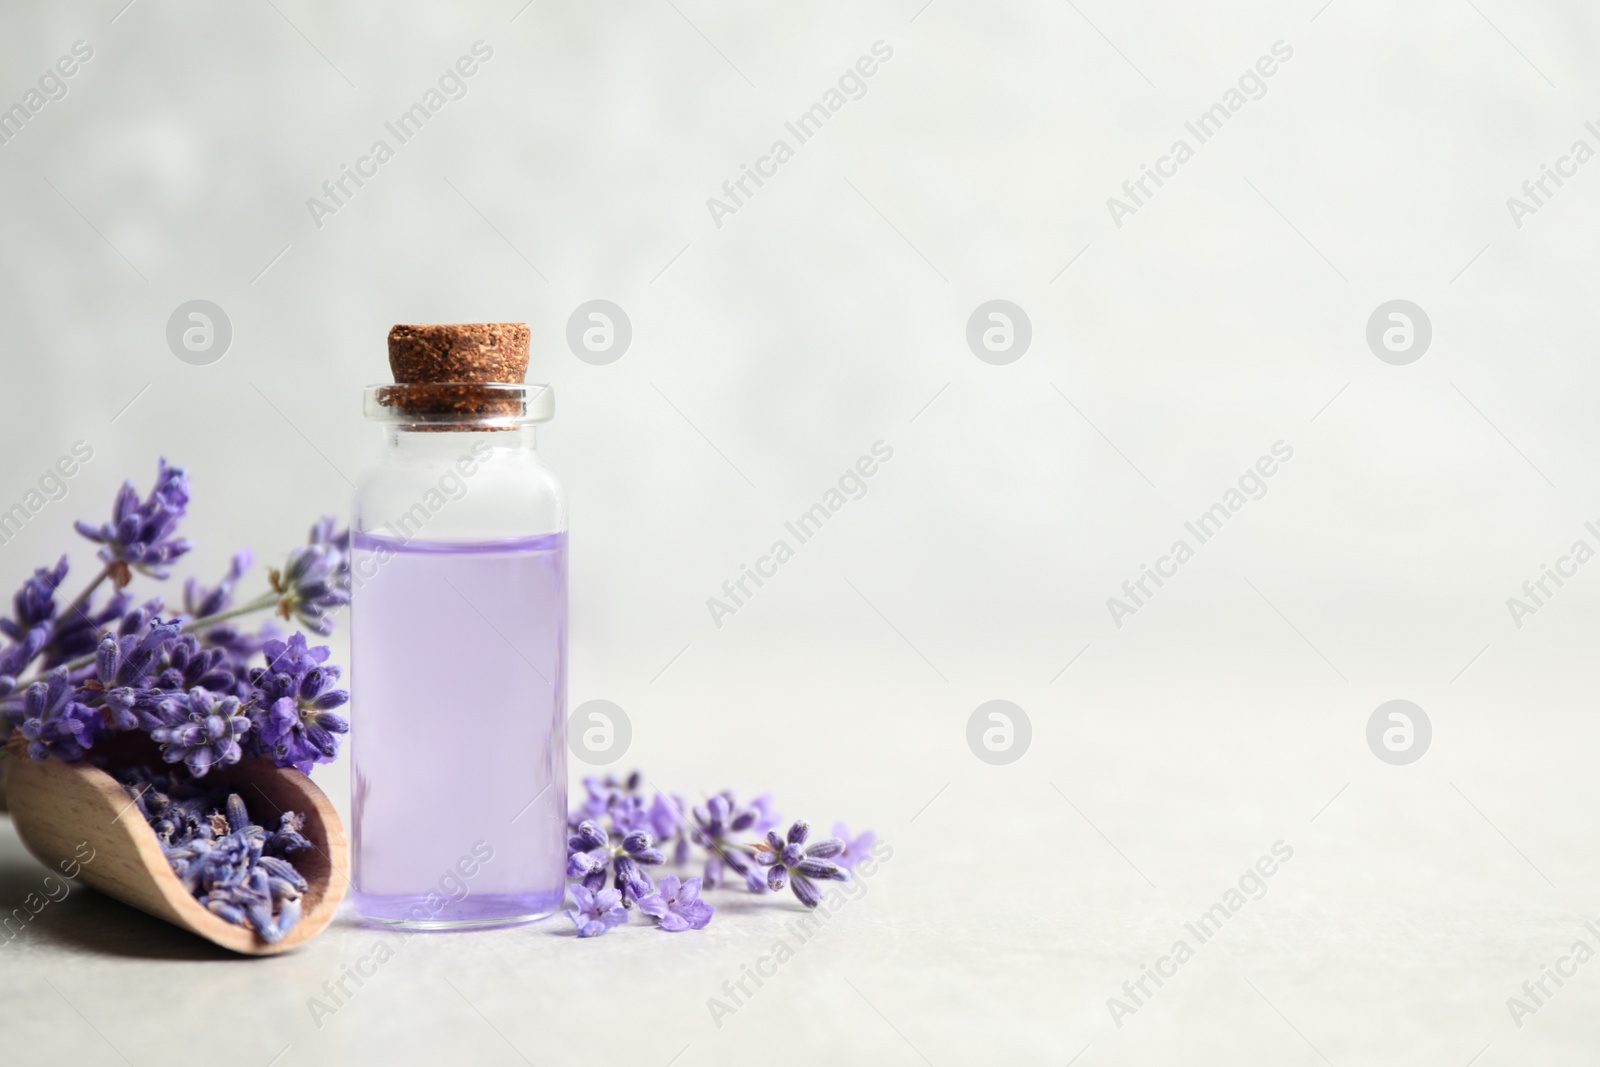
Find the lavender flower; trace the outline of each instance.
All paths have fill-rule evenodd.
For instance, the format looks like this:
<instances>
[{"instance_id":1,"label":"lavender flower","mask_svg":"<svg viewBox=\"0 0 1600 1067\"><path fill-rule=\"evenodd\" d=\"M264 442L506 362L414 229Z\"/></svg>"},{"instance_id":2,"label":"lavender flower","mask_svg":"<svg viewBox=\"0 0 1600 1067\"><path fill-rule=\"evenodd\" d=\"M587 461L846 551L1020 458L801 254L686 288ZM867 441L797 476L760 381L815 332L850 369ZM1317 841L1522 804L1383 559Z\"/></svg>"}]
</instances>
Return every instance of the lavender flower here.
<instances>
[{"instance_id":1,"label":"lavender flower","mask_svg":"<svg viewBox=\"0 0 1600 1067\"><path fill-rule=\"evenodd\" d=\"M0 619L0 633L11 639L11 643L0 655L0 676L15 678L36 658L53 650L60 624L56 617L55 595L68 570L67 560L64 555L53 569L37 568L13 597L13 617ZM47 661L46 668L56 664Z\"/></svg>"},{"instance_id":2,"label":"lavender flower","mask_svg":"<svg viewBox=\"0 0 1600 1067\"><path fill-rule=\"evenodd\" d=\"M291 766L309 774L314 763L332 762L338 755L338 736L348 732L348 722L333 710L346 704L350 694L334 687L340 675L339 667L323 666L331 651L324 645L309 649L304 635L296 634L288 642L268 641L263 649L269 665L251 671L250 682L260 694L251 715L254 721L253 754L270 756L281 766Z\"/></svg>"},{"instance_id":3,"label":"lavender flower","mask_svg":"<svg viewBox=\"0 0 1600 1067\"><path fill-rule=\"evenodd\" d=\"M672 844L672 863L680 867L688 862L690 852L689 823L682 798L675 795L671 796L658 792L646 814L650 828L662 846Z\"/></svg>"},{"instance_id":4,"label":"lavender flower","mask_svg":"<svg viewBox=\"0 0 1600 1067\"><path fill-rule=\"evenodd\" d=\"M275 623L267 620L252 632L231 621L208 629L198 635L205 646L226 651L232 669L243 685L248 676L249 670L245 665L261 653L267 643L284 639L285 631Z\"/></svg>"},{"instance_id":5,"label":"lavender flower","mask_svg":"<svg viewBox=\"0 0 1600 1067\"><path fill-rule=\"evenodd\" d=\"M864 831L853 838L846 824L842 822L835 822L832 835L843 842L844 848L834 859L835 863L853 873L860 862L870 857L878 836L872 831Z\"/></svg>"},{"instance_id":6,"label":"lavender flower","mask_svg":"<svg viewBox=\"0 0 1600 1067\"><path fill-rule=\"evenodd\" d=\"M132 631L119 637L107 636L101 639L96 652L96 677L103 688L124 687L141 687L153 684L154 677L170 646L182 640L181 625L173 620L165 621L153 616L146 625L133 624ZM139 619L146 610L142 608L131 614L129 620Z\"/></svg>"},{"instance_id":7,"label":"lavender flower","mask_svg":"<svg viewBox=\"0 0 1600 1067\"><path fill-rule=\"evenodd\" d=\"M284 620L296 619L309 630L321 636L331 634L335 627L330 614L350 602L349 585L346 556L331 544L319 543L293 549L283 570L273 569L269 576L272 589L279 594L278 612Z\"/></svg>"},{"instance_id":8,"label":"lavender flower","mask_svg":"<svg viewBox=\"0 0 1600 1067\"><path fill-rule=\"evenodd\" d=\"M576 817L580 822L584 819L600 822L609 817L618 832L625 833L650 827L642 799L637 792L642 782L642 775L637 770L621 781L609 774L602 779L591 775L583 779L586 796Z\"/></svg>"},{"instance_id":9,"label":"lavender flower","mask_svg":"<svg viewBox=\"0 0 1600 1067\"><path fill-rule=\"evenodd\" d=\"M199 619L223 613L232 606L235 586L252 565L254 558L253 553L248 550L240 550L232 558L229 570L215 587L207 587L200 584L198 579L191 577L185 582L184 599L185 612L190 618Z\"/></svg>"},{"instance_id":10,"label":"lavender flower","mask_svg":"<svg viewBox=\"0 0 1600 1067\"><path fill-rule=\"evenodd\" d=\"M82 597L58 613L56 596L69 570L68 560L64 555L52 569L38 568L13 597L14 617L0 619L0 631L15 642L23 642L36 630L47 634L45 642L35 653L43 657L43 669L47 671L93 650L103 628L120 619L127 610L131 598L119 592L98 609L92 607L88 597Z\"/></svg>"},{"instance_id":11,"label":"lavender flower","mask_svg":"<svg viewBox=\"0 0 1600 1067\"><path fill-rule=\"evenodd\" d=\"M0 619L0 632L14 641L21 641L33 628L53 622L56 613L55 594L68 572L68 558L64 554L53 569L38 568L16 593L13 602L13 617Z\"/></svg>"},{"instance_id":12,"label":"lavender flower","mask_svg":"<svg viewBox=\"0 0 1600 1067\"><path fill-rule=\"evenodd\" d=\"M603 885L604 875L612 857L607 834L594 821L584 820L568 839L568 860L566 874L569 880L582 880L588 888L595 889Z\"/></svg>"},{"instance_id":13,"label":"lavender flower","mask_svg":"<svg viewBox=\"0 0 1600 1067\"><path fill-rule=\"evenodd\" d=\"M216 648L203 648L199 639L190 633L163 644L157 664L156 687L168 690L185 690L201 688L217 693L231 692L237 681L229 665L227 650Z\"/></svg>"},{"instance_id":14,"label":"lavender flower","mask_svg":"<svg viewBox=\"0 0 1600 1067\"><path fill-rule=\"evenodd\" d=\"M638 904L641 912L655 917L661 929L672 932L704 928L711 920L716 909L698 898L702 883L700 878L692 878L681 882L675 875L667 875L660 880L655 892L641 899Z\"/></svg>"},{"instance_id":15,"label":"lavender flower","mask_svg":"<svg viewBox=\"0 0 1600 1067\"><path fill-rule=\"evenodd\" d=\"M0 651L0 679L6 679L14 689L17 678L38 655L48 642L50 634L48 626L41 626L28 631L24 637Z\"/></svg>"},{"instance_id":16,"label":"lavender flower","mask_svg":"<svg viewBox=\"0 0 1600 1067\"><path fill-rule=\"evenodd\" d=\"M705 888L715 888L725 880L725 870L730 869L744 878L747 886L752 892L765 892L768 883L760 873L752 869L747 858L747 847L732 835L749 831L759 816L754 810L738 811L729 795L720 794L710 798L705 806L692 809L696 824L690 835L692 840L708 852L703 878Z\"/></svg>"},{"instance_id":17,"label":"lavender flower","mask_svg":"<svg viewBox=\"0 0 1600 1067\"><path fill-rule=\"evenodd\" d=\"M349 529L338 531L336 520L333 516L324 516L311 528L308 540L309 545L326 547L333 556L331 578L335 588L347 594L351 591L351 533Z\"/></svg>"},{"instance_id":18,"label":"lavender flower","mask_svg":"<svg viewBox=\"0 0 1600 1067\"><path fill-rule=\"evenodd\" d=\"M648 831L637 830L624 835L613 863L615 874L614 887L622 891L625 904L631 905L652 891L653 887L649 876L642 870L643 866L661 865L666 861L663 853L654 847L654 838Z\"/></svg>"},{"instance_id":19,"label":"lavender flower","mask_svg":"<svg viewBox=\"0 0 1600 1067\"><path fill-rule=\"evenodd\" d=\"M768 887L774 892L779 891L788 883L797 899L808 908L815 908L822 899L822 891L815 885L815 880L851 881L849 872L830 860L844 852L844 842L836 838L825 838L805 846L809 833L809 826L804 820L793 823L784 838L773 831L768 832L766 842L757 846L756 861L767 868Z\"/></svg>"},{"instance_id":20,"label":"lavender flower","mask_svg":"<svg viewBox=\"0 0 1600 1067\"><path fill-rule=\"evenodd\" d=\"M135 608L124 612L118 620L116 631L119 637L137 636L143 634L147 628L157 622L164 608L164 600L160 596L151 598Z\"/></svg>"},{"instance_id":21,"label":"lavender flower","mask_svg":"<svg viewBox=\"0 0 1600 1067\"><path fill-rule=\"evenodd\" d=\"M253 632L245 630L235 620L229 619L197 630L197 636L204 646L225 651L237 675L244 677L243 664L261 652L266 642L283 639L282 631L270 621ZM184 613L195 622L229 612L233 608L235 587L253 563L254 556L249 550L240 550L232 558L229 570L215 587L206 587L192 577L186 582L184 594Z\"/></svg>"},{"instance_id":22,"label":"lavender flower","mask_svg":"<svg viewBox=\"0 0 1600 1067\"><path fill-rule=\"evenodd\" d=\"M29 752L34 760L43 760L51 756L70 761L80 759L104 732L104 722L99 712L73 699L74 692L67 671L63 669L52 673L47 680L32 683L25 691L21 709L20 731L29 744Z\"/></svg>"},{"instance_id":23,"label":"lavender flower","mask_svg":"<svg viewBox=\"0 0 1600 1067\"><path fill-rule=\"evenodd\" d=\"M97 608L87 601L53 620L50 640L43 652L43 666L47 670L79 658L94 651L103 634L114 628L130 627L130 631L141 627L161 609L161 601L157 599L131 612L132 597L119 590Z\"/></svg>"},{"instance_id":24,"label":"lavender flower","mask_svg":"<svg viewBox=\"0 0 1600 1067\"><path fill-rule=\"evenodd\" d=\"M594 892L579 883L569 887L577 910L570 909L565 912L578 928L578 936L584 938L603 935L616 926L624 924L628 921L627 911L621 906L621 893L614 889L604 889Z\"/></svg>"},{"instance_id":25,"label":"lavender flower","mask_svg":"<svg viewBox=\"0 0 1600 1067\"><path fill-rule=\"evenodd\" d=\"M603 887L608 869L614 872L613 887L618 890L625 905L630 906L654 890L651 881L641 868L663 864L666 856L654 846L653 836L647 831L639 830L619 835L609 835L593 820L584 820L568 841L568 878L581 880L586 888L592 891Z\"/></svg>"},{"instance_id":26,"label":"lavender flower","mask_svg":"<svg viewBox=\"0 0 1600 1067\"><path fill-rule=\"evenodd\" d=\"M759 835L763 835L769 831L778 827L782 821L781 815L776 811L772 795L768 793L759 796L750 803L750 809L755 815L755 821L751 828L753 832Z\"/></svg>"},{"instance_id":27,"label":"lavender flower","mask_svg":"<svg viewBox=\"0 0 1600 1067\"><path fill-rule=\"evenodd\" d=\"M160 745L163 759L169 763L184 762L195 778L204 777L213 766L227 766L239 761L243 755L242 741L251 727L251 719L241 712L239 699L231 696L219 698L204 688L193 688L186 695L166 697L157 706L156 715L163 724L150 731L150 737Z\"/></svg>"},{"instance_id":28,"label":"lavender flower","mask_svg":"<svg viewBox=\"0 0 1600 1067\"><path fill-rule=\"evenodd\" d=\"M159 465L157 481L149 496L141 503L131 481L124 483L113 508L112 521L97 527L80 520L75 525L80 535L102 545L99 555L118 589L128 585L134 570L159 580L168 577L170 564L190 550L189 541L173 535L185 513L189 499L187 472L182 468L171 467L163 457Z\"/></svg>"},{"instance_id":29,"label":"lavender flower","mask_svg":"<svg viewBox=\"0 0 1600 1067\"><path fill-rule=\"evenodd\" d=\"M180 640L180 624L153 619L147 629L118 638L108 635L101 640L95 655L94 677L85 682L85 703L106 708L110 727L120 732L141 727L147 730L168 724L157 712L157 706L163 694L153 687L155 674L169 646Z\"/></svg>"}]
</instances>

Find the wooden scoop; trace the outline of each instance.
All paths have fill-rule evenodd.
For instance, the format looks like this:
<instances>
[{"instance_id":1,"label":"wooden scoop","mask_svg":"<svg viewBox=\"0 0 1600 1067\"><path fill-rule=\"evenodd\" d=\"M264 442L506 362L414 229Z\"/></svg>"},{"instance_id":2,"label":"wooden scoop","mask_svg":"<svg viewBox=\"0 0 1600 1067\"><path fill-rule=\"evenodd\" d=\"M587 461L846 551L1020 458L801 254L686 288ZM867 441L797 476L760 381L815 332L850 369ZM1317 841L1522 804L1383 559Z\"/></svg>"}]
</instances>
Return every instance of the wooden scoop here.
<instances>
[{"instance_id":1,"label":"wooden scoop","mask_svg":"<svg viewBox=\"0 0 1600 1067\"><path fill-rule=\"evenodd\" d=\"M271 955L289 951L321 933L332 920L349 884L347 839L343 825L327 797L305 775L264 760L250 760L209 774L205 781L228 785L244 799L256 821L273 831L284 810L304 815L302 833L314 848L292 854L291 861L310 885L302 899L302 918L278 944L266 944L253 930L226 922L200 905L173 873L156 836L123 786L107 773L87 764L29 758L22 742L12 742L5 764L4 793L17 834L32 854L51 869L65 872L106 894L233 951L248 955Z\"/></svg>"}]
</instances>

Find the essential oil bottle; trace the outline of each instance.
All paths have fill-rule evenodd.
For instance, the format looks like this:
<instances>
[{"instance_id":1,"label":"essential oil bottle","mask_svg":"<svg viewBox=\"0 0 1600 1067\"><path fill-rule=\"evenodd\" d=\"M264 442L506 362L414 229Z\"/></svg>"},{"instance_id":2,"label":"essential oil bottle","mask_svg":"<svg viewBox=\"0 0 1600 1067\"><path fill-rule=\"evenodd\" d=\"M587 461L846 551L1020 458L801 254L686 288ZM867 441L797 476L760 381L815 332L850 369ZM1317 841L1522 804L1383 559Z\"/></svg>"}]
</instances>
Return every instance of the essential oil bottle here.
<instances>
[{"instance_id":1,"label":"essential oil bottle","mask_svg":"<svg viewBox=\"0 0 1600 1067\"><path fill-rule=\"evenodd\" d=\"M536 426L554 414L550 388L526 383L529 328L522 324L395 326L388 337L394 384L369 387L364 411L385 433L380 455L357 482L352 527L352 604L353 902L364 918L411 927L439 929L530 921L558 910L565 892L567 583L565 499L560 484L536 451Z\"/></svg>"}]
</instances>

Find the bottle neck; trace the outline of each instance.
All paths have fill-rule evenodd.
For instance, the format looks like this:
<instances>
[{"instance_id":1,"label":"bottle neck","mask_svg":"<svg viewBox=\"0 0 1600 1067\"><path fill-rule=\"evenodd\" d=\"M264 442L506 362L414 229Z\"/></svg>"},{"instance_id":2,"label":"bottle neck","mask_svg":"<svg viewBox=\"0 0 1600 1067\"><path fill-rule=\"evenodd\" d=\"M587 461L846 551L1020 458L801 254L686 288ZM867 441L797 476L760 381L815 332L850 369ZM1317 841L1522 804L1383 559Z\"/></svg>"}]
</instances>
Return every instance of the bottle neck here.
<instances>
[{"instance_id":1,"label":"bottle neck","mask_svg":"<svg viewBox=\"0 0 1600 1067\"><path fill-rule=\"evenodd\" d=\"M402 425L385 426L384 451L386 455L423 459L448 459L453 456L485 456L496 453L537 451L537 427L530 424L508 429L473 429L469 427L448 430L408 428Z\"/></svg>"}]
</instances>

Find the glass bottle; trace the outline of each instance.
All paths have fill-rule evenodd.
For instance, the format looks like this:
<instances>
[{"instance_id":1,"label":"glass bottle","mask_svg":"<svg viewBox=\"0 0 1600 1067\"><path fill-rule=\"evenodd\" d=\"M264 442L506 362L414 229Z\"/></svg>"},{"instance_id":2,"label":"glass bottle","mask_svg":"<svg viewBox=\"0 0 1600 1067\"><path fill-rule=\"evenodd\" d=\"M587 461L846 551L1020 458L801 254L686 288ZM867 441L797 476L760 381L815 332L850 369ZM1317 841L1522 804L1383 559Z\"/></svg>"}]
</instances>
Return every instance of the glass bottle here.
<instances>
[{"instance_id":1,"label":"glass bottle","mask_svg":"<svg viewBox=\"0 0 1600 1067\"><path fill-rule=\"evenodd\" d=\"M420 928L447 928L528 921L550 914L563 904L566 854L566 506L560 483L535 450L535 426L553 415L553 397L548 385L375 385L366 391L365 414L384 428L384 448L357 483L352 526L352 718L353 902L364 918ZM438 403L439 390L471 390L472 404Z\"/></svg>"}]
</instances>

